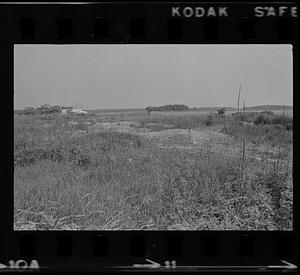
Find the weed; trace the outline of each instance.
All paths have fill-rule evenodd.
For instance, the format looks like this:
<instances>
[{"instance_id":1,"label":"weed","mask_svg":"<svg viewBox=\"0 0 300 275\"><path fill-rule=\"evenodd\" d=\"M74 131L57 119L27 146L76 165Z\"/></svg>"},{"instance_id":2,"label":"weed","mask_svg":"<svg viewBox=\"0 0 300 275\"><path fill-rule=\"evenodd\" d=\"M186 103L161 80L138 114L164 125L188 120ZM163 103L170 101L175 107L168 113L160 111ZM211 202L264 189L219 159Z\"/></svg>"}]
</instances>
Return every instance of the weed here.
<instances>
[{"instance_id":1,"label":"weed","mask_svg":"<svg viewBox=\"0 0 300 275\"><path fill-rule=\"evenodd\" d=\"M208 116L204 122L205 125L208 126L212 126L213 124L213 117L211 114L209 115Z\"/></svg>"}]
</instances>

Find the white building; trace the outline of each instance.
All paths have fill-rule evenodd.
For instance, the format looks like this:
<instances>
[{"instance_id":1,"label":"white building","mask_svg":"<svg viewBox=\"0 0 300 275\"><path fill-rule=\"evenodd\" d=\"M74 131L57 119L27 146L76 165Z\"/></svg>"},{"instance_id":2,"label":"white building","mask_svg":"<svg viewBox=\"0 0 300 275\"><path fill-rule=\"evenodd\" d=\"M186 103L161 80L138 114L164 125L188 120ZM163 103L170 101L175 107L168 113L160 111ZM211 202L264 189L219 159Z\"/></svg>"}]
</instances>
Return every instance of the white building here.
<instances>
[{"instance_id":1,"label":"white building","mask_svg":"<svg viewBox=\"0 0 300 275\"><path fill-rule=\"evenodd\" d=\"M62 107L61 112L63 114L67 114L71 112L73 108L74 107Z\"/></svg>"},{"instance_id":2,"label":"white building","mask_svg":"<svg viewBox=\"0 0 300 275\"><path fill-rule=\"evenodd\" d=\"M78 108L74 109L73 109L69 112L73 113L82 114L87 114L87 111L84 111Z\"/></svg>"}]
</instances>

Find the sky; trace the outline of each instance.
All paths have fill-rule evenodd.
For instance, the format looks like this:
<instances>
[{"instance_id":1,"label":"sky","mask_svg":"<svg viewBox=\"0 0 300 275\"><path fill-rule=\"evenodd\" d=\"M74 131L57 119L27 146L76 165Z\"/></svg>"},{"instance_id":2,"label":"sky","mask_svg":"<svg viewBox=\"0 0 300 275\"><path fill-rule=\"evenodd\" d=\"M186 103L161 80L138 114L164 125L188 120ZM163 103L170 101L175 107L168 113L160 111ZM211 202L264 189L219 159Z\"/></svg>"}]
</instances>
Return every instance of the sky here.
<instances>
[{"instance_id":1,"label":"sky","mask_svg":"<svg viewBox=\"0 0 300 275\"><path fill-rule=\"evenodd\" d=\"M274 104L285 105L293 105L292 88L293 84L292 75L292 45L176 45L172 44L154 45L106 45L14 45L14 109L22 109L27 106L38 107L43 104L70 106L90 109L144 108L148 106L157 106L169 104L185 104L190 107L237 106L237 101L239 85L242 85L240 101L240 107L244 101L246 106Z\"/></svg>"}]
</instances>

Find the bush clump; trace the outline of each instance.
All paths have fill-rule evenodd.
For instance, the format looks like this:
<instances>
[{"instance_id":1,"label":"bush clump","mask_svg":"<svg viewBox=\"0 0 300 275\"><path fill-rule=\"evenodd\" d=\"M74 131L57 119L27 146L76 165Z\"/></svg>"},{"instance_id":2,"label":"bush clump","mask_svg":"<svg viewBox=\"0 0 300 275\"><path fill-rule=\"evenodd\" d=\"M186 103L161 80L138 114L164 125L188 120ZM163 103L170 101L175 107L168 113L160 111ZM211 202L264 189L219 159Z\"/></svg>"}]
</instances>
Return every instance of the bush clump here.
<instances>
[{"instance_id":1,"label":"bush clump","mask_svg":"<svg viewBox=\"0 0 300 275\"><path fill-rule=\"evenodd\" d=\"M212 126L213 124L213 117L214 116L210 115L205 119L204 124L207 126Z\"/></svg>"},{"instance_id":2,"label":"bush clump","mask_svg":"<svg viewBox=\"0 0 300 275\"><path fill-rule=\"evenodd\" d=\"M267 114L263 113L265 114L261 114L255 118L254 123L256 125L269 125L267 124L279 125L283 126L285 129L286 130L293 130L293 119L294 118L281 115L273 115Z\"/></svg>"},{"instance_id":3,"label":"bush clump","mask_svg":"<svg viewBox=\"0 0 300 275\"><path fill-rule=\"evenodd\" d=\"M268 116L261 114L255 118L254 123L256 125L262 125L271 124L271 118Z\"/></svg>"},{"instance_id":4,"label":"bush clump","mask_svg":"<svg viewBox=\"0 0 300 275\"><path fill-rule=\"evenodd\" d=\"M293 130L293 118L289 117L281 116L277 116L272 119L272 124L278 125L282 125L286 127L284 128L287 130Z\"/></svg>"}]
</instances>

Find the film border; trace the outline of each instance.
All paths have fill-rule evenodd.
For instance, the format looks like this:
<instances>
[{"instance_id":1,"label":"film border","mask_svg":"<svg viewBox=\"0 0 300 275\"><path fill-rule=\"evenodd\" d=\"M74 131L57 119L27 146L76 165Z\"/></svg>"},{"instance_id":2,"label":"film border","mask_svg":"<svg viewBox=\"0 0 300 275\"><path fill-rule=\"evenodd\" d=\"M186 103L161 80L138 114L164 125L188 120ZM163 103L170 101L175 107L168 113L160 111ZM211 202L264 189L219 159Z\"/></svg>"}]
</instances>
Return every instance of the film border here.
<instances>
[{"instance_id":1,"label":"film border","mask_svg":"<svg viewBox=\"0 0 300 275\"><path fill-rule=\"evenodd\" d=\"M13 4L2 2L0 6L0 43L2 86L9 102L3 115L8 126L4 141L8 145L2 158L3 164L11 169L4 169L4 178L9 179L8 184L2 186L0 204L1 213L3 218L1 222L0 270L15 268L37 267L33 261L37 259L40 270L78 270L89 265L91 270L102 268L112 269L113 267L151 269L174 268L174 260L177 268L184 266L200 270L215 266L230 266L237 269L242 266L259 270L278 269L295 271L297 265L298 219L296 209L300 209L296 196L298 187L294 184L294 230L289 232L235 231L170 232L162 231L155 232L151 231L119 232L106 231L98 232L34 232L12 231L13 195L13 161L12 156L13 124L11 111L13 104L13 45L18 44L121 44L127 43L172 44L293 44L293 64L294 93L299 90L299 39L296 35L298 27L294 16L283 15L256 17L252 10L256 7L273 7L279 12L278 6L295 7L295 3L258 2L249 4L245 3L175 3L180 10L190 6L193 11L193 17L189 8L172 17L173 3L135 3L59 4ZM195 8L200 6L206 9L227 6L231 10L228 17L195 17ZM93 37L95 18L106 18L108 33L102 37ZM135 29L137 37L129 36L134 30L129 23L131 19L145 20L144 38L139 37L141 30ZM278 33L279 25L291 25L291 33L287 36ZM241 21L250 28L250 37L241 37ZM68 20L64 21L60 27L56 20L71 19L71 36ZM63 28L61 36L57 35L56 28ZM296 164L296 143L295 145L294 163ZM294 182L298 181L294 172ZM204 34L207 28L208 36ZM209 32L215 33L210 37Z\"/></svg>"}]
</instances>

